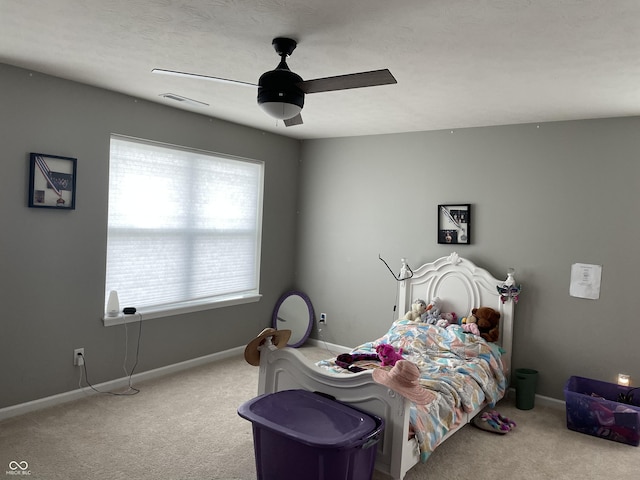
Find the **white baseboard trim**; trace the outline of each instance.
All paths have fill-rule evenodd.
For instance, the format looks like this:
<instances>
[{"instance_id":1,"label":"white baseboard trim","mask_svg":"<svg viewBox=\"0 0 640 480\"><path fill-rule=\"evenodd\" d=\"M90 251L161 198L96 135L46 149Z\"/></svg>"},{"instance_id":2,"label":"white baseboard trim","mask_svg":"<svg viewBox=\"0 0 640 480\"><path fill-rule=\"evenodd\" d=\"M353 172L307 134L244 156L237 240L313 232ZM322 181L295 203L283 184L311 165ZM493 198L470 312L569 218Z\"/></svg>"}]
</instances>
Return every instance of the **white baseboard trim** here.
<instances>
[{"instance_id":1,"label":"white baseboard trim","mask_svg":"<svg viewBox=\"0 0 640 480\"><path fill-rule=\"evenodd\" d=\"M540 405L558 409L566 409L566 404L564 400L557 399L536 394L535 398L535 402Z\"/></svg>"},{"instance_id":2,"label":"white baseboard trim","mask_svg":"<svg viewBox=\"0 0 640 480\"><path fill-rule=\"evenodd\" d=\"M335 352L342 353L348 353L352 351L352 348L341 345L335 344L312 338L308 338L305 342L316 347L327 348Z\"/></svg>"},{"instance_id":3,"label":"white baseboard trim","mask_svg":"<svg viewBox=\"0 0 640 480\"><path fill-rule=\"evenodd\" d=\"M558 399L537 394L536 393L535 398L534 405L550 407L551 408L560 409L564 410L566 407L565 401ZM509 398L513 398L515 401L516 395L516 390L513 386L508 389L508 394Z\"/></svg>"},{"instance_id":4,"label":"white baseboard trim","mask_svg":"<svg viewBox=\"0 0 640 480\"><path fill-rule=\"evenodd\" d=\"M15 405L6 407L0 409L0 421L27 413L65 403L92 395L99 394L89 387L86 387ZM131 378L132 383L135 383L160 377L210 363L223 360L231 357L239 355L244 352L245 346L242 346L231 349L196 358L159 368L135 374ZM105 382L94 386L97 390L104 391L111 391L129 386L129 377L123 377Z\"/></svg>"}]
</instances>

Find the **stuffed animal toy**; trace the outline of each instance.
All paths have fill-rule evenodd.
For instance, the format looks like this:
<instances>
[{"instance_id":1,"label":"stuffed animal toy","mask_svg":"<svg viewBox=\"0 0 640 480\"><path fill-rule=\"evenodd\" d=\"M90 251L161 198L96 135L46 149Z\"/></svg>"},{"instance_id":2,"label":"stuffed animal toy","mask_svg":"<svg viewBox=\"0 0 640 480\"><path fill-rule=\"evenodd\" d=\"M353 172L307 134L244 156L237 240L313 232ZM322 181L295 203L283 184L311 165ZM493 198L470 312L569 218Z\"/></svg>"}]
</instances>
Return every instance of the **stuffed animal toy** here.
<instances>
[{"instance_id":1,"label":"stuffed animal toy","mask_svg":"<svg viewBox=\"0 0 640 480\"><path fill-rule=\"evenodd\" d=\"M455 312L449 312L445 313L441 313L435 325L445 328L449 327L451 325L458 325L457 320L458 320L457 316Z\"/></svg>"},{"instance_id":2,"label":"stuffed animal toy","mask_svg":"<svg viewBox=\"0 0 640 480\"><path fill-rule=\"evenodd\" d=\"M480 331L476 322L479 321L473 313L470 313L468 317L464 317L460 322L460 326L462 327L462 331L468 333L472 333L476 335L480 336Z\"/></svg>"},{"instance_id":3,"label":"stuffed animal toy","mask_svg":"<svg viewBox=\"0 0 640 480\"><path fill-rule=\"evenodd\" d=\"M428 324L436 324L440 318L441 308L442 303L439 297L435 297L435 298L431 300L429 304L426 308L426 312L421 315L421 321Z\"/></svg>"},{"instance_id":4,"label":"stuffed animal toy","mask_svg":"<svg viewBox=\"0 0 640 480\"><path fill-rule=\"evenodd\" d=\"M480 332L480 336L489 342L496 342L499 338L499 327L500 313L492 308L488 307L481 307L472 309L472 316L475 317L477 326ZM469 323L468 319L466 323Z\"/></svg>"},{"instance_id":5,"label":"stuffed animal toy","mask_svg":"<svg viewBox=\"0 0 640 480\"><path fill-rule=\"evenodd\" d=\"M477 318L470 313L468 316L461 318L460 323L461 325L469 323L469 324L474 323L474 325L477 321Z\"/></svg>"},{"instance_id":6,"label":"stuffed animal toy","mask_svg":"<svg viewBox=\"0 0 640 480\"><path fill-rule=\"evenodd\" d=\"M445 328L449 325L448 321L442 318L440 318L436 321L435 325L439 327Z\"/></svg>"},{"instance_id":7,"label":"stuffed animal toy","mask_svg":"<svg viewBox=\"0 0 640 480\"><path fill-rule=\"evenodd\" d=\"M469 314L469 316L461 318L461 325L463 332L470 333L480 336L480 332L477 325L477 318L473 314Z\"/></svg>"},{"instance_id":8,"label":"stuffed animal toy","mask_svg":"<svg viewBox=\"0 0 640 480\"><path fill-rule=\"evenodd\" d=\"M415 299L412 305L412 309L405 314L404 318L413 321L420 321L421 317L427 310L427 304L424 300L420 299Z\"/></svg>"},{"instance_id":9,"label":"stuffed animal toy","mask_svg":"<svg viewBox=\"0 0 640 480\"><path fill-rule=\"evenodd\" d=\"M396 351L392 345L383 343L376 346L376 351L381 362L381 366L388 366L386 365L394 366L398 360L403 360L402 353L402 349Z\"/></svg>"},{"instance_id":10,"label":"stuffed animal toy","mask_svg":"<svg viewBox=\"0 0 640 480\"><path fill-rule=\"evenodd\" d=\"M461 325L463 332L474 334L478 336L480 336L480 332L476 323L474 322L466 322L468 323L464 323ZM475 317L471 317L474 318L475 320Z\"/></svg>"}]
</instances>

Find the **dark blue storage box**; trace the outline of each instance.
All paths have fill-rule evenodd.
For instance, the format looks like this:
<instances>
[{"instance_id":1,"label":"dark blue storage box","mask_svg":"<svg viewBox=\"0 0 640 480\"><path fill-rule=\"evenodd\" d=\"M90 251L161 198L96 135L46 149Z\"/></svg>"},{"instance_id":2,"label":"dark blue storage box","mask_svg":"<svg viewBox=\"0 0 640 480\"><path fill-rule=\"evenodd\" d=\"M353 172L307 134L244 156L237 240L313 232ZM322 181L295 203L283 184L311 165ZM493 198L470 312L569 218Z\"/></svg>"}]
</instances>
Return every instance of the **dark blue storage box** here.
<instances>
[{"instance_id":1,"label":"dark blue storage box","mask_svg":"<svg viewBox=\"0 0 640 480\"><path fill-rule=\"evenodd\" d=\"M636 446L640 445L640 398L634 398L631 404L617 402L620 394L628 395L632 388L606 382L576 376L572 376L566 383L564 391L566 403L566 411L567 427L572 430L590 435ZM640 390L635 390L636 396L640 397Z\"/></svg>"},{"instance_id":2,"label":"dark blue storage box","mask_svg":"<svg viewBox=\"0 0 640 480\"><path fill-rule=\"evenodd\" d=\"M385 424L381 419L316 393L300 390L287 390L276 393L261 395L241 405L237 410L240 416L252 422L254 439L254 450L258 480L371 480L373 473L378 442Z\"/></svg>"}]
</instances>

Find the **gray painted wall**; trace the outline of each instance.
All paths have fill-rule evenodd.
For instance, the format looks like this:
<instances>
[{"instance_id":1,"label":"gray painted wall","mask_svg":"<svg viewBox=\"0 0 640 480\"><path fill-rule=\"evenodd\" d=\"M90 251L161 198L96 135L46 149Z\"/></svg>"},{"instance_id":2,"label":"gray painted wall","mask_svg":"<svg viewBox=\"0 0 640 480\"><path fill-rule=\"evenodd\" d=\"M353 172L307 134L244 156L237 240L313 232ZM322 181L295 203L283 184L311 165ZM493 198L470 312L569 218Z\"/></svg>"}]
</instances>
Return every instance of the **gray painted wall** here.
<instances>
[{"instance_id":1,"label":"gray painted wall","mask_svg":"<svg viewBox=\"0 0 640 480\"><path fill-rule=\"evenodd\" d=\"M472 203L472 245L455 247L457 252L503 278L509 266L516 269L516 280L523 284L523 294L517 307L514 340L514 368L526 367L540 370L538 394L563 399L563 384L570 375L580 375L614 382L619 371L629 373L636 385L640 384L640 354L637 316L640 226L637 216L640 206L640 117L481 128L307 141L303 142L298 269L298 286L309 294L317 312L326 312L329 320L320 337L329 342L353 346L383 335L392 321L406 312L394 312L396 283L377 255L382 255L397 273L403 256L415 267L455 250L436 243L437 204ZM601 296L598 301L569 297L570 267L574 262L603 265Z\"/></svg>"},{"instance_id":2,"label":"gray painted wall","mask_svg":"<svg viewBox=\"0 0 640 480\"><path fill-rule=\"evenodd\" d=\"M640 226L635 218L640 204L640 118L597 120L442 131L300 142L102 90L0 64L0 135L2 150L0 185L0 303L0 408L77 388L78 374L71 360L73 348L84 347L94 384L123 376L124 328L102 326L106 234L109 133L117 133L263 160L266 164L261 288L264 298L258 303L144 322L140 372L242 345L270 321L272 307L281 292L297 286L310 294L316 310L329 313L329 323L321 335L326 341L353 346L384 334L391 322L405 312L394 312L396 284L377 255L382 255L397 272L400 257L406 257L413 267L452 251L436 242L436 204L466 202L473 204L473 244L455 250L500 277L512 266L525 289L516 314L514 366L540 370L539 393L561 399L563 382L572 374L613 381L617 372L627 372L640 384L640 362L635 315L638 303L635 287L640 262L633 248L640 238ZM70 213L27 208L28 153L33 151L78 158L77 209ZM603 283L600 300L575 299L568 294L570 265L576 262L603 264ZM138 332L130 325L130 338Z\"/></svg>"},{"instance_id":3,"label":"gray painted wall","mask_svg":"<svg viewBox=\"0 0 640 480\"><path fill-rule=\"evenodd\" d=\"M296 243L297 183L301 142L76 83L0 64L0 132L2 149L0 183L0 305L0 408L78 388L78 369L72 365L73 348L84 347L91 381L97 383L122 377L125 337L123 326L105 328L102 324L106 241L109 135L115 133L262 160L266 163L261 278L261 302L148 321L143 323L139 372L240 346L270 323L273 306L282 292L292 288ZM78 158L76 211L55 211L27 208L28 152L37 152ZM135 352L137 325L130 325L130 359Z\"/></svg>"}]
</instances>

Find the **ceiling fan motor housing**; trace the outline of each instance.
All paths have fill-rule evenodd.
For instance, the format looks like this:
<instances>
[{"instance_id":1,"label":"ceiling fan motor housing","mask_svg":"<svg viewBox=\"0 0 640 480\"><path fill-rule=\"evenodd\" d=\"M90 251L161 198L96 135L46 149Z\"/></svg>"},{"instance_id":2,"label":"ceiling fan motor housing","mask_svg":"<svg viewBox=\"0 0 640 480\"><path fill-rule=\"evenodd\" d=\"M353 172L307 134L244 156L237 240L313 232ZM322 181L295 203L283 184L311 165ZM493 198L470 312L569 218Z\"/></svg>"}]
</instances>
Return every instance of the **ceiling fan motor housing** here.
<instances>
[{"instance_id":1,"label":"ceiling fan motor housing","mask_svg":"<svg viewBox=\"0 0 640 480\"><path fill-rule=\"evenodd\" d=\"M282 119L287 119L297 115L304 105L304 101L305 95L296 84L302 82L302 78L290 70L278 68L274 70L266 72L260 77L258 84L258 104L264 108L264 103L283 103L297 106L294 113L289 116L278 115Z\"/></svg>"}]
</instances>

